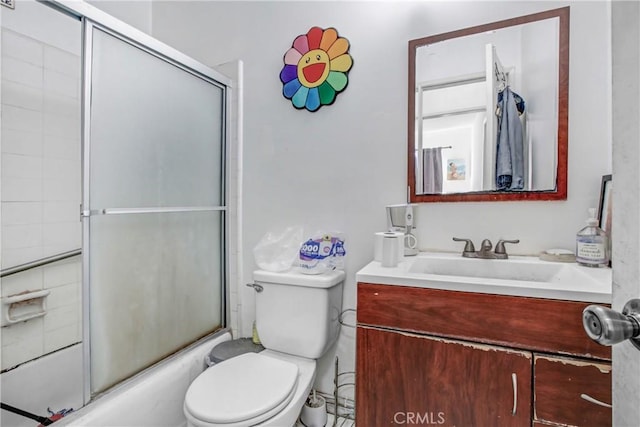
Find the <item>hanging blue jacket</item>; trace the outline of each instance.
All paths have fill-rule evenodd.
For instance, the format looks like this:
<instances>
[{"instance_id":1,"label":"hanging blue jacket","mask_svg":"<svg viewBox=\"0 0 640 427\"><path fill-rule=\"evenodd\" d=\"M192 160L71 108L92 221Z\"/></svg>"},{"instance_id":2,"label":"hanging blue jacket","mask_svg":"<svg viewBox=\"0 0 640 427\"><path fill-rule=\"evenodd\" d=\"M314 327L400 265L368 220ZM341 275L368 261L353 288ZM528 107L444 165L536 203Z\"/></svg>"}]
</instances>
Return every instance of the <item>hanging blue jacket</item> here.
<instances>
[{"instance_id":1,"label":"hanging blue jacket","mask_svg":"<svg viewBox=\"0 0 640 427\"><path fill-rule=\"evenodd\" d=\"M496 190L522 190L524 187L524 138L522 124L520 120L514 94L508 86L502 93L502 98L499 104L497 143L496 166Z\"/></svg>"}]
</instances>

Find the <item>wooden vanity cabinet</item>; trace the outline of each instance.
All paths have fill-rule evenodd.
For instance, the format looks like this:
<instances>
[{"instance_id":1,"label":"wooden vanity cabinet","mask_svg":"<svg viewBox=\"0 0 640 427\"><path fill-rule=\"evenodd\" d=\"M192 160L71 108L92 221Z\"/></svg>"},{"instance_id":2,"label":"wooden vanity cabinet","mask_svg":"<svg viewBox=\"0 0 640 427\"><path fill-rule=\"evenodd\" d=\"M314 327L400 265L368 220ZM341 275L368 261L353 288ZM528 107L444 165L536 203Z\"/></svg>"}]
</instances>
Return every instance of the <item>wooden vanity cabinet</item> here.
<instances>
[{"instance_id":1,"label":"wooden vanity cabinet","mask_svg":"<svg viewBox=\"0 0 640 427\"><path fill-rule=\"evenodd\" d=\"M365 426L376 426L402 424L468 426L527 426L531 419L531 374L532 358L530 353L492 346L482 345L361 326L357 332L357 424Z\"/></svg>"},{"instance_id":2,"label":"wooden vanity cabinet","mask_svg":"<svg viewBox=\"0 0 640 427\"><path fill-rule=\"evenodd\" d=\"M582 328L581 313L587 303L387 285L358 283L358 297L356 351L356 410L358 425L369 427L392 425L489 426L611 426L611 399L610 350L588 339Z\"/></svg>"},{"instance_id":3,"label":"wooden vanity cabinet","mask_svg":"<svg viewBox=\"0 0 640 427\"><path fill-rule=\"evenodd\" d=\"M611 425L611 364L564 357L557 357L535 354L534 359L534 399L537 419L545 421L551 425L588 426L604 426Z\"/></svg>"}]
</instances>

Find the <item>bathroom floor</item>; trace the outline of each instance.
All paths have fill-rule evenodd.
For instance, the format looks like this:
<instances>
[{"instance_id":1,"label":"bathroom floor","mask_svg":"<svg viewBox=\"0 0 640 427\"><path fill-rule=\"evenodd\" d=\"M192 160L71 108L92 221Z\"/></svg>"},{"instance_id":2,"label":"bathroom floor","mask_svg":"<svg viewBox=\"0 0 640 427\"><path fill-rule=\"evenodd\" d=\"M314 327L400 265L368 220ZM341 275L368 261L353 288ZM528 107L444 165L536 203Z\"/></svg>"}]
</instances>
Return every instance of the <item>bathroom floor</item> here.
<instances>
[{"instance_id":1,"label":"bathroom floor","mask_svg":"<svg viewBox=\"0 0 640 427\"><path fill-rule=\"evenodd\" d=\"M355 427L355 421L341 417L340 416L336 422L336 427ZM328 418L327 423L325 427L333 427L334 425L334 417L332 414L328 414ZM299 420L295 427L306 427Z\"/></svg>"}]
</instances>

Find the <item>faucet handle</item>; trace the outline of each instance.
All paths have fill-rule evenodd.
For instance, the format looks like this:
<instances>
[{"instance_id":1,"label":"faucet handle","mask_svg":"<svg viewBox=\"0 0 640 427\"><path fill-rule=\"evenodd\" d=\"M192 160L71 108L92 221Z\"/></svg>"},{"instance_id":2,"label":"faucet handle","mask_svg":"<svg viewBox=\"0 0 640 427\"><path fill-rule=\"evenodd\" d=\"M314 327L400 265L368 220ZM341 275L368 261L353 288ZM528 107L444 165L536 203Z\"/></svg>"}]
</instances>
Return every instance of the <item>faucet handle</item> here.
<instances>
[{"instance_id":1,"label":"faucet handle","mask_svg":"<svg viewBox=\"0 0 640 427\"><path fill-rule=\"evenodd\" d=\"M502 254L507 255L506 250L504 244L505 243L515 244L519 243L519 239L512 240L500 239L496 245L494 252L496 254Z\"/></svg>"},{"instance_id":2,"label":"faucet handle","mask_svg":"<svg viewBox=\"0 0 640 427\"><path fill-rule=\"evenodd\" d=\"M453 237L453 241L459 242L464 241L462 242L466 242L465 246L463 250L463 254L466 253L475 253L475 248L473 243L470 239Z\"/></svg>"}]
</instances>

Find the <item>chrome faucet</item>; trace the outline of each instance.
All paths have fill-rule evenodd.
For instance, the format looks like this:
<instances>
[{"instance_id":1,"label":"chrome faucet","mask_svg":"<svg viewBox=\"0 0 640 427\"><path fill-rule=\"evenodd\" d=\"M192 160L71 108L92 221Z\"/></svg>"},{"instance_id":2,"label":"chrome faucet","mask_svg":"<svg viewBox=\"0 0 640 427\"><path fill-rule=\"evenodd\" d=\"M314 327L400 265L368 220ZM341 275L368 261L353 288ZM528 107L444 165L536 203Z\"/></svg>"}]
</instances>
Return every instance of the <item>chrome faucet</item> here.
<instances>
[{"instance_id":1,"label":"chrome faucet","mask_svg":"<svg viewBox=\"0 0 640 427\"><path fill-rule=\"evenodd\" d=\"M462 254L463 257L470 258L493 259L508 259L508 255L505 248L504 244L509 243L514 244L519 243L519 240L512 240L500 239L496 245L495 250L492 252L493 245L489 239L485 239L482 241L480 250L476 252L473 242L469 239L452 237L454 241L462 241L466 242Z\"/></svg>"}]
</instances>

